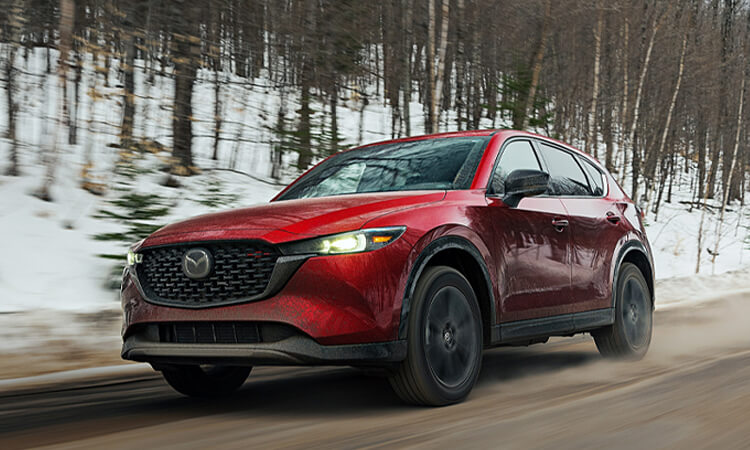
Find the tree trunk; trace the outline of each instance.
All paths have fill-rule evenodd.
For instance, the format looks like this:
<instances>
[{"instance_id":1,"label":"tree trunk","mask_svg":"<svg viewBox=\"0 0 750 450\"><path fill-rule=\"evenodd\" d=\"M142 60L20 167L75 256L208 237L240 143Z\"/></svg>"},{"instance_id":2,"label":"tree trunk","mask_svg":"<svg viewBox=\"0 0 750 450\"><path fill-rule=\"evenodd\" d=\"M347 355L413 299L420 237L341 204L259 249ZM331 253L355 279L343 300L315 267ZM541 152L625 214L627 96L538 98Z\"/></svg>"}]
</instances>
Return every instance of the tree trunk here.
<instances>
[{"instance_id":1,"label":"tree trunk","mask_svg":"<svg viewBox=\"0 0 750 450\"><path fill-rule=\"evenodd\" d=\"M631 161L631 171L632 175L631 184L631 197L637 204L638 202L637 198L638 192L638 181L640 173L641 158L637 157L638 151L639 140L637 134L634 134L632 140L630 141L633 148L633 157Z\"/></svg>"},{"instance_id":2,"label":"tree trunk","mask_svg":"<svg viewBox=\"0 0 750 450\"><path fill-rule=\"evenodd\" d=\"M193 117L192 102L193 88L201 55L199 23L200 11L198 6L187 5L181 18L182 22L177 27L178 32L173 35L175 50L173 55L174 67L175 88L173 112L173 155L174 159L172 173L185 176L195 173L192 151L192 123Z\"/></svg>"},{"instance_id":3,"label":"tree trunk","mask_svg":"<svg viewBox=\"0 0 750 450\"><path fill-rule=\"evenodd\" d=\"M307 169L312 162L313 157L312 144L312 126L311 121L312 111L310 106L311 96L314 56L314 48L317 43L313 41L316 28L316 2L311 0L306 0L305 5L304 29L305 35L303 42L304 53L301 57L301 65L299 72L301 91L298 130L297 128L298 150L299 154L297 162L297 169L303 171ZM376 60L378 59L376 47ZM376 65L380 63L376 61Z\"/></svg>"},{"instance_id":4,"label":"tree trunk","mask_svg":"<svg viewBox=\"0 0 750 450\"><path fill-rule=\"evenodd\" d=\"M404 44L405 48L404 53L405 59L403 73L404 78L403 83L403 103L402 107L403 111L402 116L404 123L406 137L411 136L411 122L410 109L412 89L412 56L413 50L412 37L412 13L413 9L412 0L404 0ZM361 114L364 113L365 104L362 105ZM367 100L367 96L363 96L363 101ZM361 132L359 140L361 144Z\"/></svg>"},{"instance_id":5,"label":"tree trunk","mask_svg":"<svg viewBox=\"0 0 750 450\"><path fill-rule=\"evenodd\" d=\"M695 272L697 275L700 271L701 258L703 247L703 232L707 207L706 203L708 198L708 189L706 189L703 197L701 207L702 205L701 218L699 223L699 227L697 241L697 254ZM711 166L709 170L709 178L714 170L715 166Z\"/></svg>"},{"instance_id":6,"label":"tree trunk","mask_svg":"<svg viewBox=\"0 0 750 450\"><path fill-rule=\"evenodd\" d=\"M662 134L658 150L655 157L663 159L663 155L668 135L677 98L680 91L684 69L684 63L687 45L687 32L683 37L682 46L678 70L677 80L669 106L665 125ZM663 190L664 177L662 177L662 183L656 205L653 211L656 215ZM648 207L644 210L648 213ZM662 168L664 168L664 164L662 162Z\"/></svg>"},{"instance_id":7,"label":"tree trunk","mask_svg":"<svg viewBox=\"0 0 750 450\"><path fill-rule=\"evenodd\" d=\"M595 53L594 57L592 99L588 119L588 127L586 139L586 153L592 154L596 159L598 155L597 135L595 127L597 108L599 96L600 72L601 48L602 35L604 18L604 12L601 0L597 6L598 12L597 26L594 33L595 47ZM593 154L591 148L593 145Z\"/></svg>"},{"instance_id":8,"label":"tree trunk","mask_svg":"<svg viewBox=\"0 0 750 450\"><path fill-rule=\"evenodd\" d=\"M357 146L362 145L364 137L365 108L368 106L369 102L368 96L364 93L361 98L361 104L359 112L358 136L357 141ZM408 114L405 120L406 120L407 136L409 136L410 130L409 120L408 119Z\"/></svg>"},{"instance_id":9,"label":"tree trunk","mask_svg":"<svg viewBox=\"0 0 750 450\"><path fill-rule=\"evenodd\" d=\"M605 108L602 129L602 133L606 148L605 165L608 171L613 172L614 170L613 163L614 159L613 158L615 149L613 132L612 127L612 110L609 108Z\"/></svg>"},{"instance_id":10,"label":"tree trunk","mask_svg":"<svg viewBox=\"0 0 750 450\"><path fill-rule=\"evenodd\" d=\"M662 200L664 190L666 186L667 182L668 172L667 168L669 159L665 158L661 160L660 169L660 174L661 176L658 185L655 204L653 208L654 222L658 222L659 207Z\"/></svg>"},{"instance_id":11,"label":"tree trunk","mask_svg":"<svg viewBox=\"0 0 750 450\"><path fill-rule=\"evenodd\" d=\"M481 72L482 68L481 61L481 55L479 51L474 51L472 56L471 85L471 128L475 129L479 128L483 108L482 104L481 89ZM480 42L482 35L480 27L475 26L472 40L475 46ZM475 19L474 23L478 23L482 16L479 8L475 8Z\"/></svg>"},{"instance_id":12,"label":"tree trunk","mask_svg":"<svg viewBox=\"0 0 750 450\"><path fill-rule=\"evenodd\" d=\"M215 100L214 105L214 129L213 152L212 159L217 162L218 159L219 147L221 139L222 119L221 85L219 78L219 66L215 67L214 91L214 96Z\"/></svg>"},{"instance_id":13,"label":"tree trunk","mask_svg":"<svg viewBox=\"0 0 750 450\"><path fill-rule=\"evenodd\" d=\"M428 105L425 126L425 132L430 133L434 132L433 125L435 121L432 116L434 113L434 95L435 91L434 87L435 79L435 34L436 20L434 0L428 0L428 31L426 51L426 65L425 70L427 78L427 87L426 92L429 98L427 100Z\"/></svg>"},{"instance_id":14,"label":"tree trunk","mask_svg":"<svg viewBox=\"0 0 750 450\"><path fill-rule=\"evenodd\" d=\"M280 140L273 148L271 156L271 178L277 181L281 180L281 174L283 159L283 152L286 145L286 89L283 85L280 90L280 98L276 132Z\"/></svg>"},{"instance_id":15,"label":"tree trunk","mask_svg":"<svg viewBox=\"0 0 750 450\"><path fill-rule=\"evenodd\" d=\"M437 62L435 64L437 69L434 73L435 78L433 80L434 91L431 100L431 106L432 112L431 117L432 123L431 128L433 133L439 131L439 120L442 103L443 85L445 68L447 64L446 55L448 37L449 13L450 0L443 0L442 7L440 46Z\"/></svg>"},{"instance_id":16,"label":"tree trunk","mask_svg":"<svg viewBox=\"0 0 750 450\"><path fill-rule=\"evenodd\" d=\"M302 77L301 106L299 112L300 116L298 129L299 147L299 155L297 163L297 169L303 171L308 168L312 161L311 122L311 116L312 112L310 106L310 83L307 76L303 71Z\"/></svg>"},{"instance_id":17,"label":"tree trunk","mask_svg":"<svg viewBox=\"0 0 750 450\"><path fill-rule=\"evenodd\" d=\"M623 157L619 179L620 184L625 183L626 170L626 166L628 159L628 153L625 141L625 128L627 123L629 95L629 67L628 63L629 53L629 22L626 17L623 29L622 67L623 65L623 93L620 120L620 129L618 146L618 150Z\"/></svg>"},{"instance_id":18,"label":"tree trunk","mask_svg":"<svg viewBox=\"0 0 750 450\"><path fill-rule=\"evenodd\" d=\"M465 122L463 118L464 106L466 105L464 87L466 62L464 46L465 37L464 30L466 21L465 12L465 0L458 0L457 4L458 8L458 19L456 35L457 46L456 53L456 84L455 95L456 125L458 130L462 130Z\"/></svg>"},{"instance_id":19,"label":"tree trunk","mask_svg":"<svg viewBox=\"0 0 750 450\"><path fill-rule=\"evenodd\" d=\"M638 203L637 197L638 183L638 169L641 157L637 146L633 145L633 143L639 118L640 104L642 95L643 87L648 70L656 35L660 26L660 22L655 22L652 31L640 75L637 89L631 126L627 142L633 147L633 166L634 170L633 174L631 198Z\"/></svg>"},{"instance_id":20,"label":"tree trunk","mask_svg":"<svg viewBox=\"0 0 750 450\"><path fill-rule=\"evenodd\" d=\"M669 182L666 203L672 203L673 184L675 176L676 157L677 153L673 151L670 158L669 169Z\"/></svg>"},{"instance_id":21,"label":"tree trunk","mask_svg":"<svg viewBox=\"0 0 750 450\"><path fill-rule=\"evenodd\" d=\"M549 23L551 19L551 0L545 0L544 16L540 36L540 41L533 59L530 84L525 103L521 116L516 118L518 122L514 124L514 128L525 130L529 125L529 118L532 113L542 67L543 60L546 50L549 31Z\"/></svg>"},{"instance_id":22,"label":"tree trunk","mask_svg":"<svg viewBox=\"0 0 750 450\"><path fill-rule=\"evenodd\" d=\"M15 62L17 49L20 44L20 38L21 18L23 11L21 0L15 0L8 12L8 26L10 33L10 38L7 44L7 50L8 54L5 63L5 72L7 96L8 126L8 138L10 146L9 153L9 165L6 170L5 174L9 176L17 176L20 174L18 156L18 143L16 131L16 118L18 110L18 106L15 96Z\"/></svg>"},{"instance_id":23,"label":"tree trunk","mask_svg":"<svg viewBox=\"0 0 750 450\"><path fill-rule=\"evenodd\" d=\"M135 111L135 83L134 78L135 44L135 37L133 31L125 30L125 52L123 64L124 79L123 88L123 105L120 135L120 151L121 159L125 159L132 150L133 144L134 119Z\"/></svg>"},{"instance_id":24,"label":"tree trunk","mask_svg":"<svg viewBox=\"0 0 750 450\"><path fill-rule=\"evenodd\" d=\"M82 67L83 63L82 58L82 52L80 44L75 53L75 63L74 68L75 74L74 85L73 104L70 113L71 117L69 122L69 130L68 143L71 145L77 145L78 129L79 106L80 102L80 86L82 79Z\"/></svg>"},{"instance_id":25,"label":"tree trunk","mask_svg":"<svg viewBox=\"0 0 750 450\"><path fill-rule=\"evenodd\" d=\"M339 144L338 115L337 116L338 94L337 83L333 80L331 91L329 95L329 101L331 120L330 118L331 133L330 140L331 140L328 151L329 156L338 152Z\"/></svg>"},{"instance_id":26,"label":"tree trunk","mask_svg":"<svg viewBox=\"0 0 750 450\"><path fill-rule=\"evenodd\" d=\"M698 164L698 172L695 192L696 190L696 198L703 198L704 186L704 180L706 180L706 156L707 134L705 127L705 123L703 119L700 119L697 128L698 129L697 134L696 141Z\"/></svg>"},{"instance_id":27,"label":"tree trunk","mask_svg":"<svg viewBox=\"0 0 750 450\"><path fill-rule=\"evenodd\" d=\"M740 141L740 137L742 129L742 121L745 91L746 78L749 74L745 70L745 76L741 78L740 94L736 125L736 132L731 162L728 174L727 186L731 186L732 177L736 163ZM715 262L718 255L722 228L726 206L729 199L730 189L725 188L717 228L715 245L711 260L713 273L715 269Z\"/></svg>"},{"instance_id":28,"label":"tree trunk","mask_svg":"<svg viewBox=\"0 0 750 450\"><path fill-rule=\"evenodd\" d=\"M72 43L72 33L74 22L74 11L75 9L74 0L60 0L59 51L59 59L57 67L58 77L58 88L60 93L65 89L67 82L68 57ZM59 150L59 138L61 133L61 129L66 122L67 113L67 109L63 98L62 101L58 100L59 104L58 112L59 116L53 137L52 148L46 156L46 164L47 168L42 185L39 189L35 191L34 195L44 201L53 201L50 190L54 181L55 171L57 164L57 157Z\"/></svg>"}]
</instances>

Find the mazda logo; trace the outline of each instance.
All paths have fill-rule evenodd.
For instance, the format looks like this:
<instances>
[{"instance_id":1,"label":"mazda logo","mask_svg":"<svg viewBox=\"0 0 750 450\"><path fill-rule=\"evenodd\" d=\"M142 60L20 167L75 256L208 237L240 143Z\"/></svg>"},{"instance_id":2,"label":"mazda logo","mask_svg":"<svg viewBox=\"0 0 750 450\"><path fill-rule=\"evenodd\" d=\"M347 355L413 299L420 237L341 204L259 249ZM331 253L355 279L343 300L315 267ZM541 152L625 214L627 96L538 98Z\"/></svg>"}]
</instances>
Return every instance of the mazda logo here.
<instances>
[{"instance_id":1,"label":"mazda logo","mask_svg":"<svg viewBox=\"0 0 750 450\"><path fill-rule=\"evenodd\" d=\"M184 274L191 279L202 279L209 276L213 267L213 260L211 255L208 250L201 248L194 248L189 250L183 255L182 262L182 269Z\"/></svg>"}]
</instances>

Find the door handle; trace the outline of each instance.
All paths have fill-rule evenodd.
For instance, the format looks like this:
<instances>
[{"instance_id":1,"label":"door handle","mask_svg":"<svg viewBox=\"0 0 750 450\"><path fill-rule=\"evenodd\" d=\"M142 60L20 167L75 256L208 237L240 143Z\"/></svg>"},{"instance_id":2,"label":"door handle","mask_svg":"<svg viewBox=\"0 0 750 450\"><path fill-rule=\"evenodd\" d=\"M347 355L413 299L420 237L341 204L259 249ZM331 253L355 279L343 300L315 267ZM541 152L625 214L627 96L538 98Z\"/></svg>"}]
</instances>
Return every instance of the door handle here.
<instances>
[{"instance_id":1,"label":"door handle","mask_svg":"<svg viewBox=\"0 0 750 450\"><path fill-rule=\"evenodd\" d=\"M569 221L565 219L552 219L552 224L558 232L563 232L565 228L569 226Z\"/></svg>"},{"instance_id":2,"label":"door handle","mask_svg":"<svg viewBox=\"0 0 750 450\"><path fill-rule=\"evenodd\" d=\"M606 220L613 224L617 224L621 221L621 217L620 216L615 214L614 212L608 211L606 214Z\"/></svg>"}]
</instances>

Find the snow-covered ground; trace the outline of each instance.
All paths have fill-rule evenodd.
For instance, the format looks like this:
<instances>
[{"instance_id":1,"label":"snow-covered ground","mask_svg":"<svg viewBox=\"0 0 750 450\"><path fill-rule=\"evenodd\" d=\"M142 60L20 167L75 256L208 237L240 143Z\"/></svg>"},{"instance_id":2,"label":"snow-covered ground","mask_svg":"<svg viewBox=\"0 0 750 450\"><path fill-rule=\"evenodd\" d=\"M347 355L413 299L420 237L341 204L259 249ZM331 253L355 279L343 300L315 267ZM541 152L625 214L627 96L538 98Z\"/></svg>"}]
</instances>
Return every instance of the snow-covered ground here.
<instances>
[{"instance_id":1,"label":"snow-covered ground","mask_svg":"<svg viewBox=\"0 0 750 450\"><path fill-rule=\"evenodd\" d=\"M22 90L19 120L21 177L0 177L0 313L36 310L90 312L118 308L117 291L106 287L114 262L97 256L101 254L124 254L126 243L94 240L92 235L123 230L120 224L93 216L117 195L117 178L112 173L117 154L108 144L117 142L120 102L117 86L105 88L100 78L95 89L105 97L90 107L91 96L83 94L80 108L79 146L64 145L64 132L57 135L60 143L51 202L43 202L30 194L41 185L45 171L42 161L55 133L56 77L44 75L44 56L39 48L29 60L19 84L37 87ZM162 186L163 173L155 170L139 176L136 184L128 187L135 192L159 194L171 208L164 223L232 206L243 206L268 201L281 187L268 182L270 171L269 157L273 136L269 129L275 124L279 107L279 93L267 87L271 81L260 78L251 87L239 79L222 88L225 118L218 164L210 159L213 148L213 76L202 72L195 94L194 150L197 166L204 168L225 167L231 153L238 154L236 169L252 175L254 179L234 172L207 170L182 182L181 190ZM690 200L687 175L677 186L672 203L664 203L657 222L651 213L647 218L647 229L655 255L657 278L688 277L695 273L698 229L702 212L679 202ZM750 265L750 251L745 243L750 218L735 203L727 213L715 265L705 248L715 245L718 212L706 213L700 274L725 273ZM136 135L154 137L168 149L171 123L171 81L157 77L152 86L139 73L137 77L137 108ZM390 108L383 100L373 97L361 116L356 98L343 102L338 110L340 129L345 144L359 144L361 126L362 143L391 138ZM106 196L96 196L79 187L81 170L88 150L94 153L94 173L108 189ZM225 204L209 207L202 203L208 186L221 186L221 193L233 195ZM412 106L412 134L422 133L422 106L416 102ZM9 148L7 140L0 138L0 167L5 167ZM5 98L0 101L0 137L6 130ZM701 278L703 286L727 283L725 278ZM167 155L148 155L144 165L154 165ZM292 96L288 109L290 120L296 107ZM97 121L86 126L90 110ZM454 128L449 114L444 129ZM45 79L48 87L41 89L36 85ZM316 120L323 120L324 113L318 111ZM324 105L316 105L316 110L323 111ZM5 96L4 85L0 95Z\"/></svg>"}]
</instances>

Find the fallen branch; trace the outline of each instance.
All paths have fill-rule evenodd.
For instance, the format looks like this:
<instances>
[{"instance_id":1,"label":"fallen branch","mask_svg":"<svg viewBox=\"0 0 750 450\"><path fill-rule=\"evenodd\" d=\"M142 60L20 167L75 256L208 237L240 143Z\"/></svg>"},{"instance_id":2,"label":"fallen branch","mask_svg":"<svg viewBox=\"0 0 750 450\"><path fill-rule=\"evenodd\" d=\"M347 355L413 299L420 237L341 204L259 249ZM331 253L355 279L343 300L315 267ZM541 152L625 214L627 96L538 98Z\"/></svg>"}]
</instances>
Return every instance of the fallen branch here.
<instances>
[{"instance_id":1,"label":"fallen branch","mask_svg":"<svg viewBox=\"0 0 750 450\"><path fill-rule=\"evenodd\" d=\"M703 203L702 201L691 201L683 200L678 202L681 204L692 206L698 208L703 207L710 210L719 210L722 208L719 206L711 205L707 203ZM726 213L727 212L733 212L733 210L729 208L725 208Z\"/></svg>"}]
</instances>

